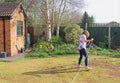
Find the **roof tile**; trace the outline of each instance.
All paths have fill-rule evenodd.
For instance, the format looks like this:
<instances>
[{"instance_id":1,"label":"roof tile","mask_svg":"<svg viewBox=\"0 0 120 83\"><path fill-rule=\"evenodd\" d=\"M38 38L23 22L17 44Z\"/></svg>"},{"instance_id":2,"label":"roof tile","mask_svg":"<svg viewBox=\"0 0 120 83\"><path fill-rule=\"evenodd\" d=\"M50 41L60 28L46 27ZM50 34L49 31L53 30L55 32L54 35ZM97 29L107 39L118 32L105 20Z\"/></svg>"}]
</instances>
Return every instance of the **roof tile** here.
<instances>
[{"instance_id":1,"label":"roof tile","mask_svg":"<svg viewBox=\"0 0 120 83\"><path fill-rule=\"evenodd\" d=\"M5 3L0 3L0 14L1 18L3 16L11 16L11 15L16 8L19 4L20 3L7 2L3 2Z\"/></svg>"}]
</instances>

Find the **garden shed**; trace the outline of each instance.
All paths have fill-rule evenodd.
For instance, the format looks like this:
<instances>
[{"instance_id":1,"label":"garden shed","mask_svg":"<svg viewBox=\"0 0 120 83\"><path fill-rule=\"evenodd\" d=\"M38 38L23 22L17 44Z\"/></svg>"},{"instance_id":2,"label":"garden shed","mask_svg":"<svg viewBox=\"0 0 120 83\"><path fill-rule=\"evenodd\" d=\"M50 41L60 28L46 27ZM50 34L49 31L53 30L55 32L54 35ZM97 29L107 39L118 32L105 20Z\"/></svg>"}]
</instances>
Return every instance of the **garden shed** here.
<instances>
[{"instance_id":1,"label":"garden shed","mask_svg":"<svg viewBox=\"0 0 120 83\"><path fill-rule=\"evenodd\" d=\"M13 56L19 53L19 49L20 50L23 48L25 48L26 42L25 43L26 39L26 15L23 8L21 3L9 2L2 2L4 3L0 3L0 52L7 52L8 56Z\"/></svg>"}]
</instances>

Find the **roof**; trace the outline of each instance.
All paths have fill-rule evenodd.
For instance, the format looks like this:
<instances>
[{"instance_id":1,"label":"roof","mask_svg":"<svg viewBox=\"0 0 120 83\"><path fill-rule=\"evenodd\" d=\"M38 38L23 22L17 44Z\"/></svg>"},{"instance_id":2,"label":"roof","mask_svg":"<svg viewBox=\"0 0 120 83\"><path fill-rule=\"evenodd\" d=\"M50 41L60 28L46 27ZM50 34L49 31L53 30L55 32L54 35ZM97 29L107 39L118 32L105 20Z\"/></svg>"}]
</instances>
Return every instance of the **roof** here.
<instances>
[{"instance_id":1,"label":"roof","mask_svg":"<svg viewBox=\"0 0 120 83\"><path fill-rule=\"evenodd\" d=\"M4 16L10 17L19 4L20 3L8 2L2 2L4 3L0 3L0 17L6 17Z\"/></svg>"}]
</instances>

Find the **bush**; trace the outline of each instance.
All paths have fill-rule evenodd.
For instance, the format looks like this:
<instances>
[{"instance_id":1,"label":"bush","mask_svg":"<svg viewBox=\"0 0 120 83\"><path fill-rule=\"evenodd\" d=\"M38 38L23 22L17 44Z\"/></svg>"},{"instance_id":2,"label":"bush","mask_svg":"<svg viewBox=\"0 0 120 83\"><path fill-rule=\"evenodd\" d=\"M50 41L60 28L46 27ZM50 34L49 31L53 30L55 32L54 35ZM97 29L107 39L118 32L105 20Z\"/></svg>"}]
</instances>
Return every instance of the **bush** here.
<instances>
[{"instance_id":1,"label":"bush","mask_svg":"<svg viewBox=\"0 0 120 83\"><path fill-rule=\"evenodd\" d=\"M79 40L79 37L80 35L83 31L82 27L81 29L80 26L76 24L72 24L72 25L67 27L64 29L65 35L65 39L67 43L76 44L78 44Z\"/></svg>"},{"instance_id":2,"label":"bush","mask_svg":"<svg viewBox=\"0 0 120 83\"><path fill-rule=\"evenodd\" d=\"M99 42L99 47L104 48L108 48L108 42Z\"/></svg>"},{"instance_id":3,"label":"bush","mask_svg":"<svg viewBox=\"0 0 120 83\"><path fill-rule=\"evenodd\" d=\"M58 45L60 46L56 47L52 54L54 55L58 55L69 54L74 54L78 53L78 49L77 51L76 47L77 49L76 45L68 44L64 44L62 45Z\"/></svg>"},{"instance_id":4,"label":"bush","mask_svg":"<svg viewBox=\"0 0 120 83\"><path fill-rule=\"evenodd\" d=\"M50 44L51 42L54 46L61 45L64 43L61 38L62 37L57 36L53 36L51 39Z\"/></svg>"},{"instance_id":5,"label":"bush","mask_svg":"<svg viewBox=\"0 0 120 83\"><path fill-rule=\"evenodd\" d=\"M54 49L54 45L48 42L44 42L46 41L42 42L39 42L35 44L33 48L42 49L40 50L49 51L53 51Z\"/></svg>"},{"instance_id":6,"label":"bush","mask_svg":"<svg viewBox=\"0 0 120 83\"><path fill-rule=\"evenodd\" d=\"M30 53L25 56L27 57L47 57L48 55L48 53L41 51L34 51L30 52Z\"/></svg>"},{"instance_id":7,"label":"bush","mask_svg":"<svg viewBox=\"0 0 120 83\"><path fill-rule=\"evenodd\" d=\"M25 57L46 57L50 55L58 55L71 54L75 54L79 52L75 49L76 47L76 45L70 44L64 44L66 43L60 44L62 43L58 44L56 43L54 44L58 46L54 46L53 43L54 45L53 41L51 42L47 42L43 41L43 42L40 41L36 43L33 47L33 50ZM57 41L59 40L55 40L55 42Z\"/></svg>"},{"instance_id":8,"label":"bush","mask_svg":"<svg viewBox=\"0 0 120 83\"><path fill-rule=\"evenodd\" d=\"M55 48L53 44L48 42L42 41L43 42L39 41L37 43L33 45L32 53L31 51L26 57L45 57L49 55Z\"/></svg>"},{"instance_id":9,"label":"bush","mask_svg":"<svg viewBox=\"0 0 120 83\"><path fill-rule=\"evenodd\" d=\"M78 54L78 51L76 50L71 50L73 49L67 50L69 49L63 50L58 49L58 50L53 51L52 55L58 55L71 54Z\"/></svg>"}]
</instances>

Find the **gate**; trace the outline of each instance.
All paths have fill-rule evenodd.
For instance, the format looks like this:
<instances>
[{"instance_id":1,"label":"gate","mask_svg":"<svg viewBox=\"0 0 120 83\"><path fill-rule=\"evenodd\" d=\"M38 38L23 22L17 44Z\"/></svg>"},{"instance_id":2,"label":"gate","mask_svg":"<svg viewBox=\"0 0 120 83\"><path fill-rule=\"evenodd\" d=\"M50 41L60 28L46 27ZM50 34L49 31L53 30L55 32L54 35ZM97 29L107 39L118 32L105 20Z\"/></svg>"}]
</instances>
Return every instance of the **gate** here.
<instances>
[{"instance_id":1,"label":"gate","mask_svg":"<svg viewBox=\"0 0 120 83\"><path fill-rule=\"evenodd\" d=\"M34 27L29 27L28 26L27 31L30 35L30 45L32 46L34 43Z\"/></svg>"}]
</instances>

